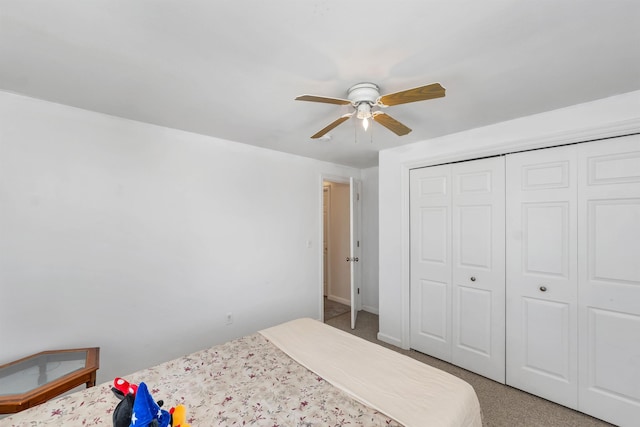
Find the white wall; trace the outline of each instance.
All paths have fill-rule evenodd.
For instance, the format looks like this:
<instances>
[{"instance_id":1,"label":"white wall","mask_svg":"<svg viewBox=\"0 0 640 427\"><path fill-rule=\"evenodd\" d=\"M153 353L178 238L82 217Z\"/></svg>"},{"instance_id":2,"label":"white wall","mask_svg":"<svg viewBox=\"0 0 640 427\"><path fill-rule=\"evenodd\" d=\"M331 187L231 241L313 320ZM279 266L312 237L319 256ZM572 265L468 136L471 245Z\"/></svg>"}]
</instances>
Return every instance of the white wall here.
<instances>
[{"instance_id":1,"label":"white wall","mask_svg":"<svg viewBox=\"0 0 640 427\"><path fill-rule=\"evenodd\" d=\"M101 365L97 380L104 381L298 316L321 317L321 175L360 176L358 170L213 138L135 122L11 94L0 93L0 364L48 348L101 346ZM225 313L233 312L234 324L225 326Z\"/></svg>"},{"instance_id":2,"label":"white wall","mask_svg":"<svg viewBox=\"0 0 640 427\"><path fill-rule=\"evenodd\" d=\"M362 170L362 237L361 241L362 253L361 259L362 271L362 309L378 315L378 260L379 256L378 247L378 218L379 202L378 193L379 187L378 183L379 171L379 167L375 167Z\"/></svg>"},{"instance_id":3,"label":"white wall","mask_svg":"<svg viewBox=\"0 0 640 427\"><path fill-rule=\"evenodd\" d=\"M379 295L380 325L379 339L405 348L409 347L409 253L408 194L409 172L411 168L474 158L508 152L640 132L640 90L630 93L518 119L409 145L382 151L379 158L379 183L380 187L379 228L380 253L379 260Z\"/></svg>"}]
</instances>

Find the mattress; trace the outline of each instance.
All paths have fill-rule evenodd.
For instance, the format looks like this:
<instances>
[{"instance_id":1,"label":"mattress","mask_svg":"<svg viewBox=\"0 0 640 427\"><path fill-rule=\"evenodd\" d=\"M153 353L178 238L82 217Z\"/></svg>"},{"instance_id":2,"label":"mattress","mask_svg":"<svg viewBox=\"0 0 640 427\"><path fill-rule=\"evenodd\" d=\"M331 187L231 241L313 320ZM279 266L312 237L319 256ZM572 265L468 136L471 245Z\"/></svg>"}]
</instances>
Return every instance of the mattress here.
<instances>
[{"instance_id":1,"label":"mattress","mask_svg":"<svg viewBox=\"0 0 640 427\"><path fill-rule=\"evenodd\" d=\"M146 382L154 398L164 400L164 409L179 405L186 406L187 420L192 426L223 426L242 425L265 426L481 426L479 403L473 389L464 381L402 355L311 319L298 319L125 376L132 383ZM112 413L119 401L111 390L111 381L70 394L0 420L0 426L73 426L112 425Z\"/></svg>"}]
</instances>

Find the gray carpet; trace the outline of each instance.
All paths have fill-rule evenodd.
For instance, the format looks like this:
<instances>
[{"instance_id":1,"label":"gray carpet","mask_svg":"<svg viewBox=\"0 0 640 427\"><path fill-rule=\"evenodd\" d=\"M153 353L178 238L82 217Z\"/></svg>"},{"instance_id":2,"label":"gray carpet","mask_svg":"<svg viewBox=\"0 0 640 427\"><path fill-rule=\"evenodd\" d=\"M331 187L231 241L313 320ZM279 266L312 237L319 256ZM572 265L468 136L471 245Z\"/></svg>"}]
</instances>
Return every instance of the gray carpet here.
<instances>
[{"instance_id":1,"label":"gray carpet","mask_svg":"<svg viewBox=\"0 0 640 427\"><path fill-rule=\"evenodd\" d=\"M326 320L325 323L396 351L452 374L464 380L473 386L478 396L483 416L483 425L488 426L533 427L599 427L612 425L600 420L502 384L493 381L453 365L412 350L404 350L377 340L378 324L378 316L361 310L358 314L356 329L350 330L350 315L345 314Z\"/></svg>"},{"instance_id":2,"label":"gray carpet","mask_svg":"<svg viewBox=\"0 0 640 427\"><path fill-rule=\"evenodd\" d=\"M324 317L325 321L340 315L350 312L350 306L330 300L326 297L324 297Z\"/></svg>"}]
</instances>

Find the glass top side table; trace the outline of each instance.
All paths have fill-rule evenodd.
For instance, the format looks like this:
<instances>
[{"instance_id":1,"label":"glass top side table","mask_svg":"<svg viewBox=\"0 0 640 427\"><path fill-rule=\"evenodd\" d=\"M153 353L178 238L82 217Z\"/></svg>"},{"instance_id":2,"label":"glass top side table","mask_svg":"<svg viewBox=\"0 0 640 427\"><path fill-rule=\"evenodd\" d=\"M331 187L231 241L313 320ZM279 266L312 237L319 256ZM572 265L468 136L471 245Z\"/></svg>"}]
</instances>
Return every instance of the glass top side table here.
<instances>
[{"instance_id":1,"label":"glass top side table","mask_svg":"<svg viewBox=\"0 0 640 427\"><path fill-rule=\"evenodd\" d=\"M83 384L89 387L95 386L96 378L96 372L99 367L99 347L63 350L46 351L29 356L4 365L0 365L0 414L15 413L39 404Z\"/></svg>"}]
</instances>

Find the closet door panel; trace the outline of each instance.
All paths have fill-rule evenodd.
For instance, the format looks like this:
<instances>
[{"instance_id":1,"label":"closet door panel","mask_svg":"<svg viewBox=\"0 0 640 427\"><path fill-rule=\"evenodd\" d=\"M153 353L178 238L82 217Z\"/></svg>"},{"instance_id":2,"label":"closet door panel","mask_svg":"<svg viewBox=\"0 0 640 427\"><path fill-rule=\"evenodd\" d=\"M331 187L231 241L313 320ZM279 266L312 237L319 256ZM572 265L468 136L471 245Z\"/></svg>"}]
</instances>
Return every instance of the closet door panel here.
<instances>
[{"instance_id":1,"label":"closet door panel","mask_svg":"<svg viewBox=\"0 0 640 427\"><path fill-rule=\"evenodd\" d=\"M452 201L452 255L453 259L452 280L453 332L452 363L502 383L505 381L505 337L504 314L505 294L504 255L504 157L491 158L459 163L452 165L451 179L453 184Z\"/></svg>"},{"instance_id":2,"label":"closet door panel","mask_svg":"<svg viewBox=\"0 0 640 427\"><path fill-rule=\"evenodd\" d=\"M456 328L457 334L457 350L474 353L481 358L490 358L493 352L491 339L492 335L491 314L490 316L492 305L491 296L491 292L485 290L472 288L463 286L458 286L455 298L458 308L457 312L462 314Z\"/></svg>"},{"instance_id":3,"label":"closet door panel","mask_svg":"<svg viewBox=\"0 0 640 427\"><path fill-rule=\"evenodd\" d=\"M579 410L622 426L636 424L640 414L640 135L582 144L578 147L580 171L579 192L579 238L582 243L578 254L580 273L579 305L580 309L580 362Z\"/></svg>"},{"instance_id":4,"label":"closet door panel","mask_svg":"<svg viewBox=\"0 0 640 427\"><path fill-rule=\"evenodd\" d=\"M577 408L577 258L577 215L576 211L577 167L575 147L569 146L515 154L507 156L506 215L506 296L507 300L506 311L506 383L513 386L573 408Z\"/></svg>"},{"instance_id":5,"label":"closet door panel","mask_svg":"<svg viewBox=\"0 0 640 427\"><path fill-rule=\"evenodd\" d=\"M447 343L447 328L449 323L447 318L449 311L444 309L447 304L448 294L447 283L421 279L415 290L415 295L411 296L417 299L420 306L419 324L414 324L417 328L416 332L424 339L437 341L439 343Z\"/></svg>"},{"instance_id":6,"label":"closet door panel","mask_svg":"<svg viewBox=\"0 0 640 427\"><path fill-rule=\"evenodd\" d=\"M630 359L639 354L640 349L636 338L640 329L640 316L590 307L587 311L589 335L587 339L587 350L585 354L590 360L589 368L586 373L588 377L589 391L610 397L621 399L625 397L632 402L640 402L640 392L638 385L637 369L630 369Z\"/></svg>"},{"instance_id":7,"label":"closet door panel","mask_svg":"<svg viewBox=\"0 0 640 427\"><path fill-rule=\"evenodd\" d=\"M435 207L420 207L417 212L418 220L417 224L420 241L418 243L418 253L419 261L425 263L430 263L434 268L446 266L448 262L448 252L449 248L448 237L449 210L448 206L437 206ZM443 267L436 272L439 273L445 272Z\"/></svg>"},{"instance_id":8,"label":"closet door panel","mask_svg":"<svg viewBox=\"0 0 640 427\"><path fill-rule=\"evenodd\" d=\"M523 244L522 271L526 274L531 276L567 278L569 265L569 206L567 202L546 202L542 203L525 203L521 204L523 236Z\"/></svg>"},{"instance_id":9,"label":"closet door panel","mask_svg":"<svg viewBox=\"0 0 640 427\"><path fill-rule=\"evenodd\" d=\"M410 174L410 243L411 247L410 286L410 315L411 347L417 350L447 361L451 359L451 221L450 165L411 170Z\"/></svg>"},{"instance_id":10,"label":"closet door panel","mask_svg":"<svg viewBox=\"0 0 640 427\"><path fill-rule=\"evenodd\" d=\"M558 381L565 383L570 381L570 339L569 304L530 298L522 298L522 338L525 349L524 353L525 357L523 369L544 377L549 376ZM535 394L542 393L544 390L538 390Z\"/></svg>"},{"instance_id":11,"label":"closet door panel","mask_svg":"<svg viewBox=\"0 0 640 427\"><path fill-rule=\"evenodd\" d=\"M592 243L588 249L587 262L592 265L589 279L604 283L633 285L639 281L640 271L639 253L629 250L629 246L626 242L640 241L640 224L637 220L640 209L640 198L610 198L604 200L591 200L587 202L587 211L588 231L587 242Z\"/></svg>"},{"instance_id":12,"label":"closet door panel","mask_svg":"<svg viewBox=\"0 0 640 427\"><path fill-rule=\"evenodd\" d=\"M456 226L458 230L459 240L457 247L456 257L458 265L464 268L477 268L486 270L490 270L492 266L492 237L494 232L493 221L493 212L492 205L458 206L457 217L458 220Z\"/></svg>"}]
</instances>

